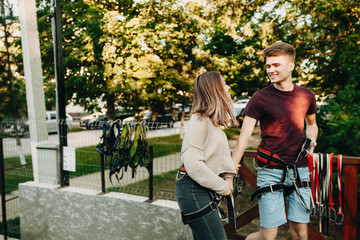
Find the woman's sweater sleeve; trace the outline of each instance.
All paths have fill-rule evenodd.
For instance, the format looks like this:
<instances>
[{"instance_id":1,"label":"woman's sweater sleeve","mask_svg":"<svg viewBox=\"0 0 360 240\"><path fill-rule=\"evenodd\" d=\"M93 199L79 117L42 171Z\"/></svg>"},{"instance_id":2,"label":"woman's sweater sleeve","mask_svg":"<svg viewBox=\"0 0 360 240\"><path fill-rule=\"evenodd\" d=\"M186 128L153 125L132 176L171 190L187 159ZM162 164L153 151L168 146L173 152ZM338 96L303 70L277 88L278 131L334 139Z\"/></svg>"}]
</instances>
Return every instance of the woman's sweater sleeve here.
<instances>
[{"instance_id":1,"label":"woman's sweater sleeve","mask_svg":"<svg viewBox=\"0 0 360 240\"><path fill-rule=\"evenodd\" d=\"M208 124L212 123L205 119L201 120L197 119L198 120L192 122L190 131L187 131L188 136L185 135L186 141L183 142L187 143L182 150L182 158L187 172L192 179L202 186L213 190L217 193L222 195L227 191L228 185L226 181L222 178L217 175L205 164L206 160L204 156L204 147L207 135L209 129Z\"/></svg>"}]
</instances>

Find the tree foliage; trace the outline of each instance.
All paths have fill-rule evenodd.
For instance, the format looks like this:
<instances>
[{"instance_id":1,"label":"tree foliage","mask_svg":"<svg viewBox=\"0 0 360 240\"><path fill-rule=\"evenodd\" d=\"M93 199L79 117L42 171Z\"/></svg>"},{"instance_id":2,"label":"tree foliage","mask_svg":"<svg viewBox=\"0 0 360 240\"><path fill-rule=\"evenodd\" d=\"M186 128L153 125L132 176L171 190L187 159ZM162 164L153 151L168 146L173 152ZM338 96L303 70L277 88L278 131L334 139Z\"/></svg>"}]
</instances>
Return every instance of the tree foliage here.
<instances>
[{"instance_id":1,"label":"tree foliage","mask_svg":"<svg viewBox=\"0 0 360 240\"><path fill-rule=\"evenodd\" d=\"M25 84L24 79L19 73L21 70L21 65L15 53L20 49L12 43L17 39L15 33L19 26L16 24L12 24L16 19L13 13L13 5L7 1L3 0L0 5L1 12L0 17L0 36L1 40L0 47L0 97L1 101L0 108L0 118L9 117L22 117L26 112Z\"/></svg>"},{"instance_id":2,"label":"tree foliage","mask_svg":"<svg viewBox=\"0 0 360 240\"><path fill-rule=\"evenodd\" d=\"M142 108L148 108L158 112L166 111L176 103L188 104L191 100L192 84L198 74L208 70L220 70L232 88L231 92L234 98L249 95L269 84L261 51L270 44L279 41L291 43L297 48L296 67L293 76L295 82L310 88L319 96L319 100L327 99L329 106L321 111L331 118L326 120L319 118L320 129L318 150L355 155L359 154L359 110L360 100L359 96L360 28L360 2L341 0L335 2L327 0L315 1L302 0L252 1L223 0L219 1L185 1L165 0L161 1L107 0L80 0L78 1L62 1L62 12L65 77L67 99L83 106L89 111L100 110L99 102L105 102L109 118L114 117L116 107L121 106L137 112ZM37 0L38 10L38 20L47 102L47 109L55 106L55 89L51 25L48 19L50 0ZM1 70L1 77L6 76L5 70ZM5 69L3 59L0 65ZM16 71L22 72L20 65ZM5 83L1 83L2 90Z\"/></svg>"}]
</instances>

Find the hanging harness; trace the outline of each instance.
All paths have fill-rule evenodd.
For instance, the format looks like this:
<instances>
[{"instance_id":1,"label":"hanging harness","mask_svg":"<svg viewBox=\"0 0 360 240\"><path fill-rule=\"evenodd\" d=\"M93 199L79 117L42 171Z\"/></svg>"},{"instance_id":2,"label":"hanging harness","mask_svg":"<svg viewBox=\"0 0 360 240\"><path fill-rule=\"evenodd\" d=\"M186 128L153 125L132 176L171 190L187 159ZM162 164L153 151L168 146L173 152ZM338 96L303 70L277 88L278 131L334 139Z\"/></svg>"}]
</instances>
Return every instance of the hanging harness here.
<instances>
[{"instance_id":1,"label":"hanging harness","mask_svg":"<svg viewBox=\"0 0 360 240\"><path fill-rule=\"evenodd\" d=\"M280 183L272 184L268 186L262 187L257 187L255 192L251 196L251 201L259 197L264 194L269 193L280 192L284 192L284 196L288 196L295 190L296 193L301 203L305 209L309 212L311 212L311 208L307 207L303 198L300 193L299 188L311 188L311 181L301 181L297 166L296 165L299 161L308 155L306 151L310 148L311 139L305 138L304 142L300 151L294 163L287 163L280 159L281 158L277 155L260 147L258 149L256 159L261 162L266 164L264 167L275 166L282 167L283 171L282 177ZM292 185L288 186L285 186L284 183L286 176L292 181ZM291 177L290 173L290 169L294 169L294 178Z\"/></svg>"}]
</instances>

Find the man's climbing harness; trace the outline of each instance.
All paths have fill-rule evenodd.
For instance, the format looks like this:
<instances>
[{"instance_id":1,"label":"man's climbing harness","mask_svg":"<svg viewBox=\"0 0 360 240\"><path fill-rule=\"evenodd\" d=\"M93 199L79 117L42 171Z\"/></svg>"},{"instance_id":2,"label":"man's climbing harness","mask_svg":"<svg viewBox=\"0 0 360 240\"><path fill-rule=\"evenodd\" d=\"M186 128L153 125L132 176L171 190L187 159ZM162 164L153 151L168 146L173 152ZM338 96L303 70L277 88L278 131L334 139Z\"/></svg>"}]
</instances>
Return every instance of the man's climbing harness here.
<instances>
[{"instance_id":1,"label":"man's climbing harness","mask_svg":"<svg viewBox=\"0 0 360 240\"><path fill-rule=\"evenodd\" d=\"M129 166L132 168L132 177L134 178L136 173L136 169L139 165L142 167L146 167L149 172L150 170L149 166L150 160L150 155L148 149L148 144L146 138L147 128L144 122L127 123L122 125L120 119L115 121L109 121L104 123L103 127L103 131L100 142L96 147L97 151L105 156L105 164L107 164L107 158L110 157L110 170L109 177L111 182L111 178L115 173L115 176L118 181L122 179Z\"/></svg>"},{"instance_id":2,"label":"man's climbing harness","mask_svg":"<svg viewBox=\"0 0 360 240\"><path fill-rule=\"evenodd\" d=\"M344 217L342 210L342 199L341 195L342 187L342 155L340 154L335 157L333 153L329 154L315 153L311 156L309 156L309 169L311 176L312 195L315 202L315 206L312 212L311 217L319 217L319 230L326 235L329 233L329 220L335 222L335 224L340 225L343 223ZM339 192L338 195L339 204L338 209L337 213L334 206L334 192L333 169L333 165L334 159L336 159L337 167L337 180Z\"/></svg>"},{"instance_id":3,"label":"man's climbing harness","mask_svg":"<svg viewBox=\"0 0 360 240\"><path fill-rule=\"evenodd\" d=\"M228 222L235 230L236 228L235 203L235 199L237 195L241 193L241 178L237 173L233 179L233 183L234 189L231 196L222 196L218 194L211 190L208 191L210 196L211 200L205 207L194 212L185 214L181 213L182 220L183 224L188 224L195 221L205 217L213 211L217 211L220 218L223 222ZM185 168L181 167L176 176L176 181L179 181L188 175ZM227 201L227 215L221 207L224 197Z\"/></svg>"},{"instance_id":4,"label":"man's climbing harness","mask_svg":"<svg viewBox=\"0 0 360 240\"><path fill-rule=\"evenodd\" d=\"M308 155L306 151L310 148L311 139L305 138L304 142L300 151L294 163L287 163L280 159L281 158L277 155L260 147L258 149L256 159L266 165L264 167L274 166L278 166L283 168L283 172L282 177L280 183L274 184L261 188L257 187L255 192L251 195L251 201L259 197L263 194L269 193L278 192L282 191L286 197L289 195L294 191L295 191L298 198L301 203L306 210L310 213L311 211L311 207L308 207L300 193L299 188L310 188L311 186L310 181L301 181L299 174L298 169L296 165L300 160L304 158ZM284 183L286 176L291 180L292 184L291 186L285 186ZM291 177L290 173L290 169L293 169L294 173L294 177Z\"/></svg>"}]
</instances>

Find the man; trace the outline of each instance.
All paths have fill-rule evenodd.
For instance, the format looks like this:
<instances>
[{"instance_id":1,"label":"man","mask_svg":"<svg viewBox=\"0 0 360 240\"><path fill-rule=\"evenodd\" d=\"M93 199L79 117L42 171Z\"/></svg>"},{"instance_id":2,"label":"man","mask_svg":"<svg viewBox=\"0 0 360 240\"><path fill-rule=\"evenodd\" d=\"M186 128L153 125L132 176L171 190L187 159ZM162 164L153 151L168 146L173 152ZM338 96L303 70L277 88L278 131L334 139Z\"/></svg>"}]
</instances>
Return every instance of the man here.
<instances>
[{"instance_id":1,"label":"man","mask_svg":"<svg viewBox=\"0 0 360 240\"><path fill-rule=\"evenodd\" d=\"M296 185L299 195L293 187L292 191L273 191L272 187L277 184L281 186L294 186L296 177L295 172L299 174L301 181L309 181L308 160L306 153L312 155L315 146L318 130L316 122L316 102L314 93L309 89L292 84L292 72L295 66L295 48L288 43L277 42L264 49L263 55L266 59L266 67L271 85L256 92L249 101L244 111L245 116L239 139L232 156L235 166L239 167L239 164L256 123L260 120L261 136L261 141L258 151L257 161L258 167L257 186L269 190L256 196L259 200L260 224L260 231L250 234L246 239L275 239L280 225L286 223L284 196L288 194L285 198L288 212L288 218L290 222L290 230L292 239L308 239L308 232L307 223L309 222L310 188ZM279 158L285 163L291 165L282 166L268 162L263 157L259 157L259 150ZM309 148L304 150L305 154L299 154L304 144L304 118L306 123L306 137L311 140Z\"/></svg>"}]
</instances>

